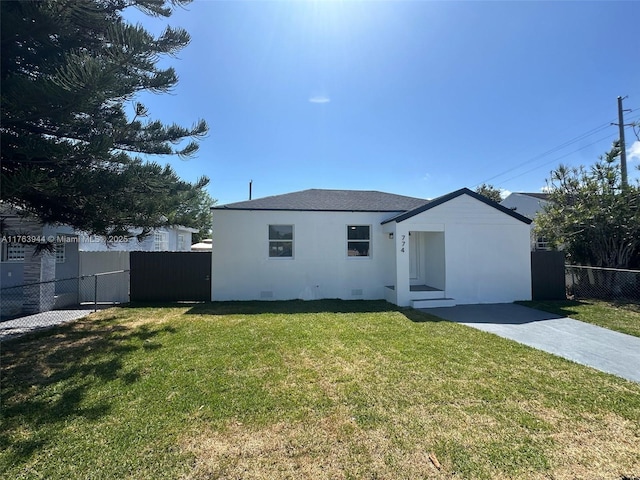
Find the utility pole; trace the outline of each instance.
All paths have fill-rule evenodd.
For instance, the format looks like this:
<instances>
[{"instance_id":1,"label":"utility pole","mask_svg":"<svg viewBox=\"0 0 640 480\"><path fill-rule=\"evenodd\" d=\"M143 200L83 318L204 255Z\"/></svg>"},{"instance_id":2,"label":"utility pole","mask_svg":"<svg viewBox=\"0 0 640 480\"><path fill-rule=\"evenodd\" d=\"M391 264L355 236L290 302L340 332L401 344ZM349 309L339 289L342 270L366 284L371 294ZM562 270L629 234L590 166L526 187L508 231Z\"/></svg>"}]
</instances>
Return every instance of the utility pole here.
<instances>
[{"instance_id":1,"label":"utility pole","mask_svg":"<svg viewBox=\"0 0 640 480\"><path fill-rule=\"evenodd\" d=\"M628 186L627 171L626 152L624 132L625 125L624 124L622 103L623 99L621 96L617 96L618 108L618 123L620 135L619 145L621 152L621 181L623 188Z\"/></svg>"}]
</instances>

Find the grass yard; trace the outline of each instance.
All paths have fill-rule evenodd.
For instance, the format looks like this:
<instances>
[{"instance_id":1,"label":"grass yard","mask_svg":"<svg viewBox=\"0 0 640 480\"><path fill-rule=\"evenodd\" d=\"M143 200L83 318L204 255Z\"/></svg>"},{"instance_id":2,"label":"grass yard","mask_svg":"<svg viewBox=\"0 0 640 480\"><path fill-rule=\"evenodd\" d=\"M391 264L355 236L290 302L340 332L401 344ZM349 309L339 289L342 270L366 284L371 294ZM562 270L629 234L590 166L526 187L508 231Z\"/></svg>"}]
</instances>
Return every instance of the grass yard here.
<instances>
[{"instance_id":1,"label":"grass yard","mask_svg":"<svg viewBox=\"0 0 640 480\"><path fill-rule=\"evenodd\" d=\"M0 478L93 479L421 479L632 479L640 476L640 386L482 332L411 310L399 310L384 302L269 302L226 303L164 308L138 307L107 309L77 323L2 344Z\"/></svg>"},{"instance_id":2,"label":"grass yard","mask_svg":"<svg viewBox=\"0 0 640 480\"><path fill-rule=\"evenodd\" d=\"M538 301L516 302L520 304L548 312L570 317L574 319L589 323L630 335L640 337L640 305L629 303L612 303L599 300L562 300L558 301Z\"/></svg>"}]
</instances>

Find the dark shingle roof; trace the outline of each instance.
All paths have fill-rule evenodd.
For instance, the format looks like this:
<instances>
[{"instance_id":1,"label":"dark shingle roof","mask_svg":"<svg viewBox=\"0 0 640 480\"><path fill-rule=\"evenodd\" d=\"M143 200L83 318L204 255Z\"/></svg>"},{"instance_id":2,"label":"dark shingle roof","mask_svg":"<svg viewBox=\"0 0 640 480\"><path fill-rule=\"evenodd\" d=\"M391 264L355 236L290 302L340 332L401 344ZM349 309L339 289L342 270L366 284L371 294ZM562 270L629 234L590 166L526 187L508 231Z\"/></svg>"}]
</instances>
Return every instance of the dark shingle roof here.
<instances>
[{"instance_id":1,"label":"dark shingle roof","mask_svg":"<svg viewBox=\"0 0 640 480\"><path fill-rule=\"evenodd\" d=\"M401 214L382 222L382 224L388 223L394 221L398 223L437 206L447 202L455 198L464 194L468 195L498 210L523 222L528 224L532 223L531 219L526 217L491 200L484 196L472 191L467 188L463 188L432 200L423 205Z\"/></svg>"},{"instance_id":2,"label":"dark shingle roof","mask_svg":"<svg viewBox=\"0 0 640 480\"><path fill-rule=\"evenodd\" d=\"M367 211L398 212L410 210L425 204L428 200L376 191L339 190L310 189L302 191L239 202L213 207L214 210L287 210L310 211Z\"/></svg>"},{"instance_id":3,"label":"dark shingle roof","mask_svg":"<svg viewBox=\"0 0 640 480\"><path fill-rule=\"evenodd\" d=\"M531 223L530 219L487 198L466 188L456 191L429 201L429 200L375 191L337 190L312 189L212 207L212 210L278 210L301 211L344 211L403 212L381 223L400 222L449 201L461 195L466 194L490 206L527 224Z\"/></svg>"}]
</instances>

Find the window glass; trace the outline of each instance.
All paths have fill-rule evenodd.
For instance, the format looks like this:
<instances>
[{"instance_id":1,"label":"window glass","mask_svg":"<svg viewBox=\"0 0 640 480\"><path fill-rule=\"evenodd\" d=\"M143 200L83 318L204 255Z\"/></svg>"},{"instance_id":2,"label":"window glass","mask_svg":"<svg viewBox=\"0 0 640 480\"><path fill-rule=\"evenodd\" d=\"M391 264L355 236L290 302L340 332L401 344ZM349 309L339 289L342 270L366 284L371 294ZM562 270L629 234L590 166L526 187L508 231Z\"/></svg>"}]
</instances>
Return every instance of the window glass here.
<instances>
[{"instance_id":1,"label":"window glass","mask_svg":"<svg viewBox=\"0 0 640 480\"><path fill-rule=\"evenodd\" d=\"M269 225L269 240L293 240L293 225Z\"/></svg>"},{"instance_id":2,"label":"window glass","mask_svg":"<svg viewBox=\"0 0 640 480\"><path fill-rule=\"evenodd\" d=\"M349 225L347 228L347 252L348 256L360 256L358 257L366 256L366 257L370 256L370 226Z\"/></svg>"},{"instance_id":3,"label":"window glass","mask_svg":"<svg viewBox=\"0 0 640 480\"><path fill-rule=\"evenodd\" d=\"M166 232L158 232L158 231L154 233L154 251L164 251L168 250L168 237Z\"/></svg>"},{"instance_id":4,"label":"window glass","mask_svg":"<svg viewBox=\"0 0 640 480\"><path fill-rule=\"evenodd\" d=\"M269 257L293 258L293 225L269 225Z\"/></svg>"}]
</instances>

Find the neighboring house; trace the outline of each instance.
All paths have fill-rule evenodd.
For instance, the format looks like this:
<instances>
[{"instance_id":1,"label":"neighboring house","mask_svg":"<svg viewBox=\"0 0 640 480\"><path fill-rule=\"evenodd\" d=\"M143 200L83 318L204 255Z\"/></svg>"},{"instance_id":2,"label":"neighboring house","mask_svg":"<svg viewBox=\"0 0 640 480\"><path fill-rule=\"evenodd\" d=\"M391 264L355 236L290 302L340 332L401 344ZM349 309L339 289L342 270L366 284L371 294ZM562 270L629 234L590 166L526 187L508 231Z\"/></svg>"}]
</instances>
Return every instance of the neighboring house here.
<instances>
[{"instance_id":1,"label":"neighboring house","mask_svg":"<svg viewBox=\"0 0 640 480\"><path fill-rule=\"evenodd\" d=\"M430 201L375 191L309 190L213 207L212 300L270 300L335 298L346 299L383 299L400 306L428 307L460 304L508 302L531 299L530 219L465 188Z\"/></svg>"},{"instance_id":2,"label":"neighboring house","mask_svg":"<svg viewBox=\"0 0 640 480\"><path fill-rule=\"evenodd\" d=\"M535 230L535 217L545 206L549 204L549 194L543 193L512 193L500 202L501 205L525 216L532 220L531 229L531 250L549 250L548 240L543 236L536 235Z\"/></svg>"},{"instance_id":3,"label":"neighboring house","mask_svg":"<svg viewBox=\"0 0 640 480\"><path fill-rule=\"evenodd\" d=\"M15 295L15 292L5 290L2 300L2 316L10 316L13 310L34 313L77 302L77 287L67 282L52 282L57 279L73 278L78 276L79 266L79 255L77 237L70 227L43 224L38 220L20 215L16 209L6 205L0 205L0 219L2 223L2 233L0 257L0 287L4 289L27 284L35 284L24 291L24 295ZM52 251L38 251L36 243L50 242L55 245Z\"/></svg>"},{"instance_id":4,"label":"neighboring house","mask_svg":"<svg viewBox=\"0 0 640 480\"><path fill-rule=\"evenodd\" d=\"M59 281L76 278L83 275L121 269L120 265L128 264L128 253L126 259L119 257L116 253L139 250L156 251L190 251L192 234L199 230L185 227L158 228L139 243L136 238L111 238L108 246L104 237L94 236L79 232L68 226L44 224L36 219L22 215L16 208L0 203L0 219L2 223L2 237L0 245L0 286L3 290L0 316L8 317L18 313L35 313L78 303L87 299L83 297L90 293L88 288L79 288L78 281ZM38 250L36 243L54 243L53 251ZM105 253L88 253L84 252L109 252ZM115 260L118 266L112 267ZM126 297L124 293L117 298ZM29 287L17 288L24 285Z\"/></svg>"},{"instance_id":5,"label":"neighboring house","mask_svg":"<svg viewBox=\"0 0 640 480\"><path fill-rule=\"evenodd\" d=\"M80 251L190 251L192 242L192 234L199 231L192 228L180 226L174 226L172 227L163 227L155 229L140 241L135 237L115 236L106 238L102 236L89 235L85 233L79 233L79 247ZM141 229L133 229L132 233L137 234L141 232Z\"/></svg>"}]
</instances>

